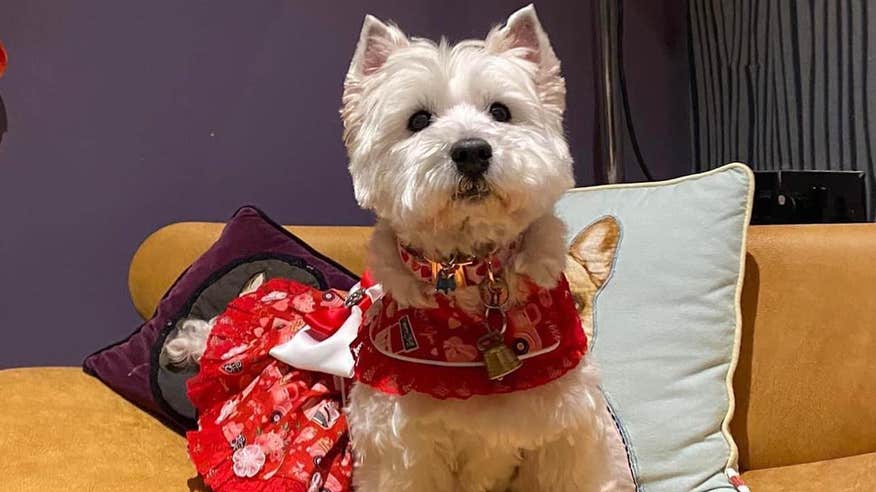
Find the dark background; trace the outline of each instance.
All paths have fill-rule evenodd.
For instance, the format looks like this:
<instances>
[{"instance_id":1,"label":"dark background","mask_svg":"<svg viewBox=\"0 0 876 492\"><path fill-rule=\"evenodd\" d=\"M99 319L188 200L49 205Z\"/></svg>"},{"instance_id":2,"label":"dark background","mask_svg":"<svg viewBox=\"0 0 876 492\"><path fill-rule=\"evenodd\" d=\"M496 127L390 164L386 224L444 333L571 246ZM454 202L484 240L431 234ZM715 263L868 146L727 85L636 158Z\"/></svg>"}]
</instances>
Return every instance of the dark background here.
<instances>
[{"instance_id":1,"label":"dark background","mask_svg":"<svg viewBox=\"0 0 876 492\"><path fill-rule=\"evenodd\" d=\"M0 146L0 210L6 211L0 233L0 366L78 364L87 353L125 336L139 324L126 290L127 263L141 240L160 226L182 220L223 220L243 203L257 204L283 224L369 224L372 217L359 210L353 199L338 115L342 82L365 12L397 21L408 34L435 38L444 33L452 40L481 36L524 3L520 1L375 0L363 2L153 0L148 2L20 0L3 0L0 10L0 38L8 50L10 64L0 86L9 116L9 130ZM685 27L686 1L627 0L625 52L632 109L643 151L657 179L685 174L691 170L689 127L689 77ZM535 5L562 62L568 85L567 129L575 158L579 186L592 184L594 136L593 26L590 0L542 0ZM629 152L625 152L627 180L642 179Z\"/></svg>"}]
</instances>

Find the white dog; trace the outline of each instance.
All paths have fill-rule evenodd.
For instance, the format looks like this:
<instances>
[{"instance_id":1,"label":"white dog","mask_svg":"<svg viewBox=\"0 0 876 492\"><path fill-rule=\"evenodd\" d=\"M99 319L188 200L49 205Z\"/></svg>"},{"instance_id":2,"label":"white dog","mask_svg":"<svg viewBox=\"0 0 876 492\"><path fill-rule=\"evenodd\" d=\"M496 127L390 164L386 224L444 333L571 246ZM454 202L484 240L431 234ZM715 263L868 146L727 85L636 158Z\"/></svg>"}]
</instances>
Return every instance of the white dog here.
<instances>
[{"instance_id":1,"label":"white dog","mask_svg":"<svg viewBox=\"0 0 876 492\"><path fill-rule=\"evenodd\" d=\"M378 221L370 246L369 265L374 277L399 307L426 310L438 307L435 283L413 272L400 249L442 268L449 258L480 258L519 242L500 274L510 290L510 305L526 301L526 285L555 289L567 262L563 226L552 210L556 200L573 184L572 161L562 126L566 90L559 62L531 5L513 14L504 26L492 30L484 40L468 40L455 45L408 37L396 26L367 15L344 87L342 116L356 197L360 205L377 213ZM599 388L598 373L585 357L573 371L537 388L494 395L439 399L414 391L394 395L358 382L351 391L348 415L357 464L354 480L358 491L618 491L616 461L609 457L608 435L616 431ZM465 284L446 294L451 304L475 315L484 312L482 288ZM602 231L595 231L596 269L608 273L616 242L609 244ZM453 384L453 369L447 369L448 384Z\"/></svg>"},{"instance_id":2,"label":"white dog","mask_svg":"<svg viewBox=\"0 0 876 492\"><path fill-rule=\"evenodd\" d=\"M564 227L553 211L556 200L573 184L572 161L562 126L566 90L559 63L531 5L513 14L504 26L492 30L484 40L468 40L454 46L408 37L397 27L367 16L344 86L342 116L355 193L359 203L379 216L369 251L369 272L386 294L367 312L356 346L359 358L346 412L356 460L353 482L359 492L551 491L568 492L633 490L622 445L600 389L598 373L586 355L584 330L591 331L594 296L610 276L619 235L617 222L607 216L579 234L567 252ZM186 320L161 356L170 366L198 363L214 321ZM244 293L254 290L265 280L262 276L247 283ZM569 264L572 293L563 274L568 256L574 260ZM487 357L498 362L487 372Z\"/></svg>"}]
</instances>

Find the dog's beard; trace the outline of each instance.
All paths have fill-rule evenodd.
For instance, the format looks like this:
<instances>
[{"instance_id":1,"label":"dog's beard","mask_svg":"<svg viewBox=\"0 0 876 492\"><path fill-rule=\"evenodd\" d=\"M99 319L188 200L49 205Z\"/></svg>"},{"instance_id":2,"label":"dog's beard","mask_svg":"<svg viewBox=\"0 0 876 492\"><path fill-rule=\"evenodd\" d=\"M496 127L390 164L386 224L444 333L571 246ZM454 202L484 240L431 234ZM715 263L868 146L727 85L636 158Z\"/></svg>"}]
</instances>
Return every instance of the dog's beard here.
<instances>
[{"instance_id":1,"label":"dog's beard","mask_svg":"<svg viewBox=\"0 0 876 492\"><path fill-rule=\"evenodd\" d=\"M483 177L477 177L473 178L467 177L461 177L457 185L457 188L454 194L454 199L459 200L478 201L487 197L491 192L491 187Z\"/></svg>"}]
</instances>

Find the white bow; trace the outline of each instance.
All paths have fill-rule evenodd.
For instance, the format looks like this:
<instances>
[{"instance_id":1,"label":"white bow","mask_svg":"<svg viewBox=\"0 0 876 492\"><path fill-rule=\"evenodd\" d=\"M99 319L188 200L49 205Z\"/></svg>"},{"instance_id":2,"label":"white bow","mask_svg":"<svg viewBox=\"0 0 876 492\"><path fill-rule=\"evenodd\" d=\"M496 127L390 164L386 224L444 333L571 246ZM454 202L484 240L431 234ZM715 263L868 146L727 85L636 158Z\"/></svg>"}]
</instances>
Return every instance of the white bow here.
<instances>
[{"instance_id":1,"label":"white bow","mask_svg":"<svg viewBox=\"0 0 876 492\"><path fill-rule=\"evenodd\" d=\"M280 361L298 369L315 371L345 378L352 377L355 364L350 348L357 336L362 322L363 312L359 305L355 304L350 309L350 315L336 332L327 338L320 341L311 336L309 326L304 326L288 341L272 348L269 352L271 356ZM374 302L383 297L383 290L379 283L364 289L364 293ZM351 293L361 289L360 284L356 284L350 291Z\"/></svg>"}]
</instances>

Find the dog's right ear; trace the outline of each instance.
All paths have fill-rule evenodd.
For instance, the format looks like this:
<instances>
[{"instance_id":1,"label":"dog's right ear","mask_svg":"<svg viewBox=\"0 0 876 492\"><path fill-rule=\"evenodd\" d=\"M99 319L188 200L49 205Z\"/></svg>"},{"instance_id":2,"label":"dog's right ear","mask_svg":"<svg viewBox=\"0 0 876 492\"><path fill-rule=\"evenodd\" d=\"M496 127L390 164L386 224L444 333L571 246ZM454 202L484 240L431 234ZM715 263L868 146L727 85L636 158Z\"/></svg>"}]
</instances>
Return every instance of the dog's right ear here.
<instances>
[{"instance_id":1,"label":"dog's right ear","mask_svg":"<svg viewBox=\"0 0 876 492\"><path fill-rule=\"evenodd\" d=\"M400 47L406 46L409 42L404 33L394 24L385 24L372 15L366 15L363 24L359 39L347 76L348 80L362 77L372 74L381 68L394 50Z\"/></svg>"}]
</instances>

